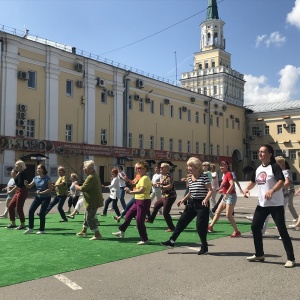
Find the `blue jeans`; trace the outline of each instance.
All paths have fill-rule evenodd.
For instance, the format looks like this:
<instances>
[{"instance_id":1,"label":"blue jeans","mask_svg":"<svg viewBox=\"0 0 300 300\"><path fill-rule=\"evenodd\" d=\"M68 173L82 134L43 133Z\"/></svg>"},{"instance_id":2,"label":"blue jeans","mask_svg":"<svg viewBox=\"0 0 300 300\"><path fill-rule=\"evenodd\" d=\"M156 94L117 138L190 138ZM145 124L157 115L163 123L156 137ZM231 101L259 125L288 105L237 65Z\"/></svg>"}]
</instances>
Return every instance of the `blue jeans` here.
<instances>
[{"instance_id":1,"label":"blue jeans","mask_svg":"<svg viewBox=\"0 0 300 300\"><path fill-rule=\"evenodd\" d=\"M121 214L122 219L126 214L128 210L129 212L129 210L131 207L135 202L135 198L133 197L127 204L124 210Z\"/></svg>"},{"instance_id":2,"label":"blue jeans","mask_svg":"<svg viewBox=\"0 0 300 300\"><path fill-rule=\"evenodd\" d=\"M126 207L125 198L125 187L120 187L120 202L122 206L122 207L124 211Z\"/></svg>"},{"instance_id":3,"label":"blue jeans","mask_svg":"<svg viewBox=\"0 0 300 300\"><path fill-rule=\"evenodd\" d=\"M118 207L117 204L118 199L116 198L117 199L113 199L109 197L108 197L105 202L103 212L104 215L108 214L107 213L108 207L111 202L113 202L112 204L113 208L115 211L118 217L119 215L120 217L120 212Z\"/></svg>"},{"instance_id":4,"label":"blue jeans","mask_svg":"<svg viewBox=\"0 0 300 300\"><path fill-rule=\"evenodd\" d=\"M57 195L51 202L48 207L45 214L46 216L52 208L57 204L58 204L58 210L62 219L66 221L68 221L68 219L66 217L65 213L63 209L63 206L65 202L67 196L65 195Z\"/></svg>"},{"instance_id":5,"label":"blue jeans","mask_svg":"<svg viewBox=\"0 0 300 300\"><path fill-rule=\"evenodd\" d=\"M40 222L40 226L39 230L42 231L44 231L45 227L45 219L46 211L49 205L51 198L51 196L47 197L42 197L44 198L35 197L29 209L29 229L33 229L34 227L34 214L38 207L41 205L40 211L39 214Z\"/></svg>"}]
</instances>

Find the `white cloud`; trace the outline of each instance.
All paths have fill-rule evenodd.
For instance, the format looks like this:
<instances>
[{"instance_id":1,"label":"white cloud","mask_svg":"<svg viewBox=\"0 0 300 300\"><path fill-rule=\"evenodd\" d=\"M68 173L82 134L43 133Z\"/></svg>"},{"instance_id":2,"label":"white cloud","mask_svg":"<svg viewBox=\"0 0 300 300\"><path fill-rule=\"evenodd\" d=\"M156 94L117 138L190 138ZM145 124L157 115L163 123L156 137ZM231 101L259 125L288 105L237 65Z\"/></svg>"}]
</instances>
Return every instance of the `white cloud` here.
<instances>
[{"instance_id":1,"label":"white cloud","mask_svg":"<svg viewBox=\"0 0 300 300\"><path fill-rule=\"evenodd\" d=\"M265 35L260 35L256 37L256 46L254 47L258 48L262 42L263 43L268 47L272 44L279 47L280 46L286 41L286 37L281 35L278 31L274 32L273 32L268 36L264 34Z\"/></svg>"},{"instance_id":2,"label":"white cloud","mask_svg":"<svg viewBox=\"0 0 300 300\"><path fill-rule=\"evenodd\" d=\"M286 20L286 21L292 25L293 25L299 28L300 30L300 0L296 0L295 3L295 5L290 13L288 13Z\"/></svg>"},{"instance_id":3,"label":"white cloud","mask_svg":"<svg viewBox=\"0 0 300 300\"><path fill-rule=\"evenodd\" d=\"M268 79L263 75L257 77L250 75L245 75L244 79L246 80L245 89L244 101L245 105L265 103L279 102L293 100L300 100L300 99L295 99L292 97L297 97L297 82L300 77L300 67L296 67L291 65L287 65L279 71L280 78L278 87L273 87L268 84Z\"/></svg>"}]
</instances>

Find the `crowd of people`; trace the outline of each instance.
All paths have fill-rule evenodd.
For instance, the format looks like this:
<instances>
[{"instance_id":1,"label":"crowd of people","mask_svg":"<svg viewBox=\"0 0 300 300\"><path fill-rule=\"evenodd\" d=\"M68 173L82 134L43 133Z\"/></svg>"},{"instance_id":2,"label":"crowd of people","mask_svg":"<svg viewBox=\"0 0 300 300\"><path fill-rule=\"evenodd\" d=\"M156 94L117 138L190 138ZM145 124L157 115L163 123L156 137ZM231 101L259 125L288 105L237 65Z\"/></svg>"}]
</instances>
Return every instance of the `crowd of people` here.
<instances>
[{"instance_id":1,"label":"crowd of people","mask_svg":"<svg viewBox=\"0 0 300 300\"><path fill-rule=\"evenodd\" d=\"M106 217L108 208L111 202L116 215L112 217L119 223L124 218L123 224L119 224L119 231L111 233L116 237L124 238L126 231L134 218L140 239L137 245L145 245L150 243L147 231L146 223L154 223L157 213L161 210L167 226L166 232L171 232L170 238L160 244L169 248L174 248L175 242L192 220L196 217L196 229L202 245L197 255L202 255L208 252L207 234L214 231L213 227L218 221L223 210L233 229L232 238L237 238L241 236L234 218L234 208L237 201L236 184L244 197L249 198L249 191L257 184L258 194L258 203L254 213L251 228L254 242L255 254L246 259L251 262L265 260L263 245L263 234L270 215L274 219L287 256L286 268L295 267L295 260L292 242L287 229L285 219L285 207L288 207L296 223L293 227L297 230L300 226L300 217L293 206L293 196L300 194L300 188L296 192L292 183L289 165L283 157L274 157L274 149L269 145L264 145L259 148L258 154L261 164L255 171L245 189L243 191L236 178L235 173L231 171L228 162L220 161L220 169L222 176L220 186L215 165L208 162L201 162L198 158L192 157L187 161L187 177L182 179L186 182L186 191L183 198L177 200L177 206L185 205L184 210L175 225L169 212L176 201L177 195L170 167L166 162L155 167L155 173L151 180L148 175L149 169L148 163L140 160L135 166L136 177L132 180L127 177L121 165L111 170L111 182L108 186L101 184L99 177L95 170L94 161L84 161L83 168L86 178L81 186L78 182L78 174L72 173L70 177L71 183L69 189L64 166L58 166L58 177L55 183L52 183L45 166L41 164L37 165L36 175L30 183L25 175L26 164L21 160L16 161L15 167L11 172L11 178L3 191L7 193L6 208L0 218L10 218L10 224L5 228L9 229L24 230L24 234L34 234L34 222L36 210L40 207L38 214L40 222L37 234L45 234L46 216L56 204L61 218L60 222L67 222L78 214L82 206L85 206L82 230L76 234L82 237L87 237L88 228L95 234L90 240L102 240L97 215L97 210L103 206L102 217ZM35 187L35 196L31 204L28 215L28 228L25 224L24 204L28 194L28 189ZM108 188L110 192L109 196L104 202L102 188ZM126 204L124 194L133 195L131 200ZM68 196L68 212L63 211L63 207ZM16 218L20 218L20 225L16 226ZM123 210L120 212L118 204L119 199ZM156 198L152 211L150 203ZM51 194L55 190L55 196L51 202ZM220 197L218 202L216 199L218 192ZM214 208L209 208L212 203Z\"/></svg>"}]
</instances>

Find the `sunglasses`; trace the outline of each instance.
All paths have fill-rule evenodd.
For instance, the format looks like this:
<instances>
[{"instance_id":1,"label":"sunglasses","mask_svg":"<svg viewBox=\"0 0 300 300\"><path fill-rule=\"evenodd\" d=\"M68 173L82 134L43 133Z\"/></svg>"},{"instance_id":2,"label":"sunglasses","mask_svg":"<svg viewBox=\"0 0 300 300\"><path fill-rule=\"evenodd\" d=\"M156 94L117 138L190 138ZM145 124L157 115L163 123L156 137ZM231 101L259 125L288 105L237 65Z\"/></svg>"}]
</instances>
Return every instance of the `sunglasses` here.
<instances>
[{"instance_id":1,"label":"sunglasses","mask_svg":"<svg viewBox=\"0 0 300 300\"><path fill-rule=\"evenodd\" d=\"M136 170L141 170L145 168L142 167L137 167Z\"/></svg>"}]
</instances>

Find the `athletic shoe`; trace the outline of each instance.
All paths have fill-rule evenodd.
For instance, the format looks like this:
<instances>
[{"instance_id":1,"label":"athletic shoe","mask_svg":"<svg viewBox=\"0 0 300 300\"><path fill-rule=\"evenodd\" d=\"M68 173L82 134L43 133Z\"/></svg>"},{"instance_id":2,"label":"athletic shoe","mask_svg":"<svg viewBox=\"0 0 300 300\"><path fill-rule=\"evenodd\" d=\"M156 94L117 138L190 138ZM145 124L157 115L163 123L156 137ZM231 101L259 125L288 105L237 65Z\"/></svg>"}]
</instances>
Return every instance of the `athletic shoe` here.
<instances>
[{"instance_id":1,"label":"athletic shoe","mask_svg":"<svg viewBox=\"0 0 300 300\"><path fill-rule=\"evenodd\" d=\"M297 222L297 219L293 219L292 222Z\"/></svg>"},{"instance_id":2,"label":"athletic shoe","mask_svg":"<svg viewBox=\"0 0 300 300\"><path fill-rule=\"evenodd\" d=\"M101 240L102 238L101 234L100 236L95 237L97 236L95 236L89 239L90 240Z\"/></svg>"},{"instance_id":3,"label":"athletic shoe","mask_svg":"<svg viewBox=\"0 0 300 300\"><path fill-rule=\"evenodd\" d=\"M210 233L214 232L213 231L213 226L209 225L208 226L208 230L206 230Z\"/></svg>"},{"instance_id":4,"label":"athletic shoe","mask_svg":"<svg viewBox=\"0 0 300 300\"><path fill-rule=\"evenodd\" d=\"M118 232L113 233L111 234L120 238L124 238L124 232L120 231Z\"/></svg>"},{"instance_id":5,"label":"athletic shoe","mask_svg":"<svg viewBox=\"0 0 300 300\"><path fill-rule=\"evenodd\" d=\"M65 217L72 219L74 219L74 216L70 215L68 215Z\"/></svg>"},{"instance_id":6,"label":"athletic shoe","mask_svg":"<svg viewBox=\"0 0 300 300\"><path fill-rule=\"evenodd\" d=\"M240 237L241 235L242 234L238 231L234 231L234 233L229 237L235 238L236 237Z\"/></svg>"},{"instance_id":7,"label":"athletic shoe","mask_svg":"<svg viewBox=\"0 0 300 300\"><path fill-rule=\"evenodd\" d=\"M291 268L295 266L295 261L292 261L288 260L284 266L286 268Z\"/></svg>"},{"instance_id":8,"label":"athletic shoe","mask_svg":"<svg viewBox=\"0 0 300 300\"><path fill-rule=\"evenodd\" d=\"M198 251L198 255L203 255L208 253L208 247L201 247L199 253Z\"/></svg>"},{"instance_id":9,"label":"athletic shoe","mask_svg":"<svg viewBox=\"0 0 300 300\"><path fill-rule=\"evenodd\" d=\"M258 256L254 255L246 258L248 259L247 260L250 262L254 262L258 261L263 262L265 259L264 255L262 256Z\"/></svg>"},{"instance_id":10,"label":"athletic shoe","mask_svg":"<svg viewBox=\"0 0 300 300\"><path fill-rule=\"evenodd\" d=\"M79 231L76 235L78 236L87 237L87 233L81 231L80 233Z\"/></svg>"},{"instance_id":11,"label":"athletic shoe","mask_svg":"<svg viewBox=\"0 0 300 300\"><path fill-rule=\"evenodd\" d=\"M24 234L29 234L33 233L33 229L28 229L24 231Z\"/></svg>"},{"instance_id":12,"label":"athletic shoe","mask_svg":"<svg viewBox=\"0 0 300 300\"><path fill-rule=\"evenodd\" d=\"M22 230L26 229L26 227L22 225L20 225L14 229L18 230Z\"/></svg>"},{"instance_id":13,"label":"athletic shoe","mask_svg":"<svg viewBox=\"0 0 300 300\"><path fill-rule=\"evenodd\" d=\"M150 241L148 240L146 241L141 241L136 244L138 245L145 245L150 243Z\"/></svg>"},{"instance_id":14,"label":"athletic shoe","mask_svg":"<svg viewBox=\"0 0 300 300\"><path fill-rule=\"evenodd\" d=\"M113 207L109 207L111 208L108 208L108 210L114 210Z\"/></svg>"},{"instance_id":15,"label":"athletic shoe","mask_svg":"<svg viewBox=\"0 0 300 300\"><path fill-rule=\"evenodd\" d=\"M45 231L40 231L40 230L35 233L37 234L45 234Z\"/></svg>"},{"instance_id":16,"label":"athletic shoe","mask_svg":"<svg viewBox=\"0 0 300 300\"><path fill-rule=\"evenodd\" d=\"M8 224L10 225L6 226L7 229L16 228L17 226L12 224Z\"/></svg>"},{"instance_id":17,"label":"athletic shoe","mask_svg":"<svg viewBox=\"0 0 300 300\"><path fill-rule=\"evenodd\" d=\"M170 249L174 249L174 243L175 245L174 241L173 243L169 240L165 242L161 242L160 244L169 248Z\"/></svg>"}]
</instances>

